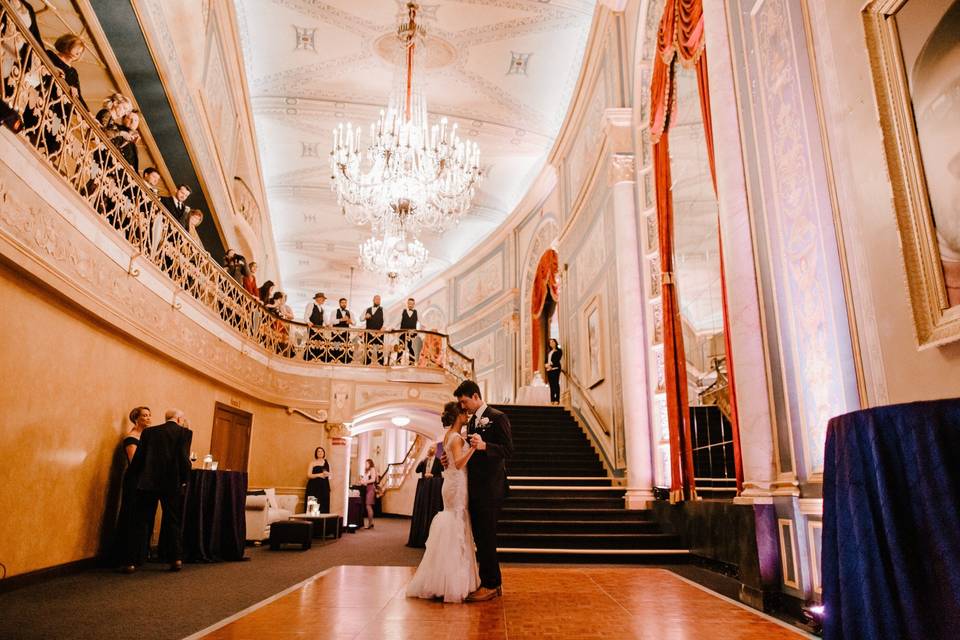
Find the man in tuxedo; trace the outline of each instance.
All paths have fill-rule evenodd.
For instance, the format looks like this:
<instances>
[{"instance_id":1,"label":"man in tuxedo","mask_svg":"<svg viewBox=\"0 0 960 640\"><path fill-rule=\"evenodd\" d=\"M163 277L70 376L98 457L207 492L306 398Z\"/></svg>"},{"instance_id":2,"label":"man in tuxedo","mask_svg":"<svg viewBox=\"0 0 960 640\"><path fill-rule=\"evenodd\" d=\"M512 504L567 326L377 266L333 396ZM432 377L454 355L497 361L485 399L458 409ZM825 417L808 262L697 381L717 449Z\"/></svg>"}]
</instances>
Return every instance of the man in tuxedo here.
<instances>
[{"instance_id":1,"label":"man in tuxedo","mask_svg":"<svg viewBox=\"0 0 960 640\"><path fill-rule=\"evenodd\" d=\"M415 467L415 472L426 478L442 476L443 467L440 460L436 456L436 446L430 445L428 449L427 456Z\"/></svg>"},{"instance_id":2,"label":"man in tuxedo","mask_svg":"<svg viewBox=\"0 0 960 640\"><path fill-rule=\"evenodd\" d=\"M347 363L349 359L349 348L343 349L343 343L349 344L349 333L347 330L353 323L352 315L347 306L347 298L340 298L338 302L339 305L335 312L335 321L332 326L343 330L333 332L332 339L334 346L331 350L331 354L333 362Z\"/></svg>"},{"instance_id":3,"label":"man in tuxedo","mask_svg":"<svg viewBox=\"0 0 960 640\"><path fill-rule=\"evenodd\" d=\"M497 524L500 511L508 489L505 463L513 454L512 430L509 420L505 414L488 406L483 400L478 384L471 380L466 380L458 386L454 393L462 408L472 416L467 424L468 444L477 450L468 462L468 509L477 550L481 586L467 597L466 601L486 601L501 595L501 574L497 554Z\"/></svg>"},{"instance_id":4,"label":"man in tuxedo","mask_svg":"<svg viewBox=\"0 0 960 640\"><path fill-rule=\"evenodd\" d=\"M189 212L190 208L186 204L186 199L191 195L191 190L186 184L180 184L173 196L166 196L159 199L173 217L178 221L186 231L189 227Z\"/></svg>"},{"instance_id":5,"label":"man in tuxedo","mask_svg":"<svg viewBox=\"0 0 960 640\"><path fill-rule=\"evenodd\" d=\"M365 327L368 331L364 337L366 347L365 352L365 365L373 364L374 360L380 365L384 365L383 342L383 334L379 333L372 333L374 330L378 332L382 330L384 322L383 308L381 306L381 299L380 295L374 295L371 306L366 309L364 315Z\"/></svg>"},{"instance_id":6,"label":"man in tuxedo","mask_svg":"<svg viewBox=\"0 0 960 640\"><path fill-rule=\"evenodd\" d=\"M329 357L326 351L321 344L323 339L322 328L325 323L324 310L323 305L326 299L324 293L319 292L314 295L313 299L307 306L303 316L303 320L309 327L309 340L305 354L305 359L309 361L319 358L324 362L329 361Z\"/></svg>"},{"instance_id":7,"label":"man in tuxedo","mask_svg":"<svg viewBox=\"0 0 960 640\"><path fill-rule=\"evenodd\" d=\"M408 298L406 306L401 315L400 328L410 330L401 334L400 341L400 350L397 354L397 364L400 365L400 360L403 355L404 351L408 351L411 366L416 364L416 356L414 344L418 327L418 316L414 298Z\"/></svg>"},{"instance_id":8,"label":"man in tuxedo","mask_svg":"<svg viewBox=\"0 0 960 640\"><path fill-rule=\"evenodd\" d=\"M183 501L189 479L191 466L189 455L193 432L183 426L185 419L182 410L172 409L166 412L164 424L147 428L142 432L139 445L127 471L136 478L136 491L133 534L129 542L125 572L132 573L141 559L138 551L147 547L158 503L162 506L160 537L169 547L160 551L171 561L170 570L179 571L182 566L182 520Z\"/></svg>"}]
</instances>

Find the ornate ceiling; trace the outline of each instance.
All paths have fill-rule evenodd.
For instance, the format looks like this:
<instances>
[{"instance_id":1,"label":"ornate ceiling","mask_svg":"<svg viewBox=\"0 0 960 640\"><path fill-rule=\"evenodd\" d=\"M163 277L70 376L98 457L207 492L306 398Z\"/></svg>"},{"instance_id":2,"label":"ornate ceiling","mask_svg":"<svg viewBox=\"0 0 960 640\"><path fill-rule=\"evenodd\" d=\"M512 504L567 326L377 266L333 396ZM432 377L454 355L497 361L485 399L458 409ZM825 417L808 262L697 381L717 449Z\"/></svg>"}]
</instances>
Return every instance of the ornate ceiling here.
<instances>
[{"instance_id":1,"label":"ornate ceiling","mask_svg":"<svg viewBox=\"0 0 960 640\"><path fill-rule=\"evenodd\" d=\"M397 72L390 61L391 37L404 10L404 0L236 0L262 165L284 288L295 304L305 303L315 290L324 290L328 298L347 295L360 244L370 232L348 225L330 189L328 160L332 128L340 121L369 126L387 102ZM498 227L522 197L542 165L564 120L580 70L596 0L438 0L422 3L421 14L430 35L424 84L430 114L459 123L462 136L476 140L481 145L481 162L487 175L472 209L459 225L442 236L422 236L432 256L423 278L429 278L454 263ZM382 292L387 300L397 299L407 291L389 291L382 278L354 270L351 307L361 307L374 292Z\"/></svg>"}]
</instances>

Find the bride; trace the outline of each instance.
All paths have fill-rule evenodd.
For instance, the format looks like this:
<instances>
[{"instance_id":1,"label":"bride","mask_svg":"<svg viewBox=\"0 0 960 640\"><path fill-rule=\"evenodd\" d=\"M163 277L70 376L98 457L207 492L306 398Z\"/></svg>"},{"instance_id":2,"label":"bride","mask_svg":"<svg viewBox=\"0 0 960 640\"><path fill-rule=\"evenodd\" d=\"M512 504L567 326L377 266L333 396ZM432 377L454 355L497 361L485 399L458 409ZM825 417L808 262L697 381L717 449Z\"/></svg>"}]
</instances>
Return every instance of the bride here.
<instances>
[{"instance_id":1,"label":"bride","mask_svg":"<svg viewBox=\"0 0 960 640\"><path fill-rule=\"evenodd\" d=\"M460 432L468 417L457 402L448 402L443 409L440 422L447 428L441 443L451 465L443 471L443 511L437 513L431 523L425 553L415 574L406 591L408 597L428 598L442 597L444 602L462 602L465 597L479 587L479 576L474 543L467 507L467 477L466 464L475 451L472 447L466 446Z\"/></svg>"}]
</instances>

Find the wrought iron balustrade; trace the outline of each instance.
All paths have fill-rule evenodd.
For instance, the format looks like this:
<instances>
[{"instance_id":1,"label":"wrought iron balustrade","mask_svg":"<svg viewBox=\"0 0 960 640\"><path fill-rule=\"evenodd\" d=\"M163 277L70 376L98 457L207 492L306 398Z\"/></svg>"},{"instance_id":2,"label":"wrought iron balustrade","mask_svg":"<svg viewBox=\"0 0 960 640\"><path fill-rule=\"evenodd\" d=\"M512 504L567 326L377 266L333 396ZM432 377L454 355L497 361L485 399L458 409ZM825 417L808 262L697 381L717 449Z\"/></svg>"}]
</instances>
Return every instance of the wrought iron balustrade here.
<instances>
[{"instance_id":1,"label":"wrought iron balustrade","mask_svg":"<svg viewBox=\"0 0 960 640\"><path fill-rule=\"evenodd\" d=\"M448 336L432 331L369 331L358 329L317 328L277 316L246 290L196 242L160 202L157 192L134 171L100 125L75 96L60 71L5 0L0 0L0 99L19 114L24 124L19 136L43 158L100 217L132 246L138 258L154 265L186 293L242 335L270 353L282 357L323 365L394 366L398 365L441 368L461 380L473 376L473 361L449 345Z\"/></svg>"}]
</instances>

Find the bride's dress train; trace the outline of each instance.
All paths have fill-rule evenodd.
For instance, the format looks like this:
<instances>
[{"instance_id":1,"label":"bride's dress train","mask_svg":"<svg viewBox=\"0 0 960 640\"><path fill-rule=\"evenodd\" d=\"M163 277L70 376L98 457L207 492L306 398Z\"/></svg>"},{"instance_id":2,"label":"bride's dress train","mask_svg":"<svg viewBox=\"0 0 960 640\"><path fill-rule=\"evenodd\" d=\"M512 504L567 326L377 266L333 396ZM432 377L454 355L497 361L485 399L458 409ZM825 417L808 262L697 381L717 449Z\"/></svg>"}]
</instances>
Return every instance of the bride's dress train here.
<instances>
[{"instance_id":1,"label":"bride's dress train","mask_svg":"<svg viewBox=\"0 0 960 640\"><path fill-rule=\"evenodd\" d=\"M407 597L429 598L442 597L445 602L462 602L467 595L478 588L480 583L473 536L467 509L467 483L466 468L457 470L452 465L443 471L444 480L442 490L443 510L435 516L431 523L425 552L418 568L406 591ZM444 439L444 445L449 452L448 443L450 436Z\"/></svg>"}]
</instances>

